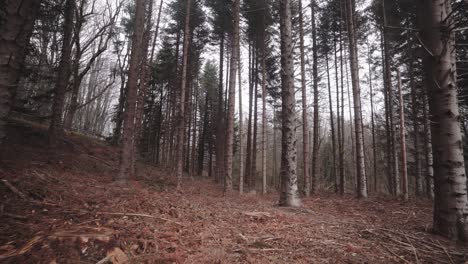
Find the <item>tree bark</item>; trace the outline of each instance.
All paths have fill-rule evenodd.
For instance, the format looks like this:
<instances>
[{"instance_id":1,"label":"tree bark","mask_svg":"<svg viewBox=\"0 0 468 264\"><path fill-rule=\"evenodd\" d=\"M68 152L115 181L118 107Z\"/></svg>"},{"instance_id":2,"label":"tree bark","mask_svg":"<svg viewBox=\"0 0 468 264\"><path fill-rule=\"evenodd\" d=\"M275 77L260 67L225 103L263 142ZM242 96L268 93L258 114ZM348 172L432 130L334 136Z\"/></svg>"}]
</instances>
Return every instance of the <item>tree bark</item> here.
<instances>
[{"instance_id":1,"label":"tree bark","mask_svg":"<svg viewBox=\"0 0 468 264\"><path fill-rule=\"evenodd\" d=\"M419 2L422 41L425 49L423 60L429 97L429 108L431 117L432 146L434 158L434 231L455 240L467 241L468 237L468 201L462 143L462 137L459 120L460 118L457 97L457 83L454 37L454 31L447 31L453 24L451 3L445 0L423 1Z\"/></svg>"},{"instance_id":2,"label":"tree bark","mask_svg":"<svg viewBox=\"0 0 468 264\"><path fill-rule=\"evenodd\" d=\"M191 0L187 0L186 2L184 35L183 50L182 73L181 77L180 100L180 104L178 120L177 129L177 144L176 165L177 187L179 190L182 182L183 168L183 153L185 130L185 120L186 116L185 112L186 96L187 70L188 53L190 34L190 20Z\"/></svg>"},{"instance_id":3,"label":"tree bark","mask_svg":"<svg viewBox=\"0 0 468 264\"><path fill-rule=\"evenodd\" d=\"M245 172L245 182L250 185L250 177L252 177L251 173L252 147L252 123L253 101L253 78L252 69L253 59L254 55L252 46L250 42L249 43L249 98L249 103L247 131L247 144L246 149Z\"/></svg>"},{"instance_id":4,"label":"tree bark","mask_svg":"<svg viewBox=\"0 0 468 264\"><path fill-rule=\"evenodd\" d=\"M281 52L281 75L282 97L282 139L281 172L281 191L279 203L280 206L300 206L300 201L298 196L297 177L297 168L296 129L295 98L293 69L292 42L292 28L291 17L290 0L280 0L280 18Z\"/></svg>"},{"instance_id":5,"label":"tree bark","mask_svg":"<svg viewBox=\"0 0 468 264\"><path fill-rule=\"evenodd\" d=\"M374 179L373 189L374 193L377 193L377 156L376 143L375 130L374 109L374 102L373 87L373 83L371 65L371 52L369 44L367 39L368 49L368 66L369 82L369 86L371 114L371 132L372 136L373 166L373 181Z\"/></svg>"},{"instance_id":6,"label":"tree bark","mask_svg":"<svg viewBox=\"0 0 468 264\"><path fill-rule=\"evenodd\" d=\"M32 33L35 21L41 1L35 0L25 0L21 1L15 0L8 0L3 1L2 12L2 24L0 28L0 118L0 143L1 145L6 135L5 130L6 119L9 113L13 96L16 92L22 68L30 38Z\"/></svg>"},{"instance_id":7,"label":"tree bark","mask_svg":"<svg viewBox=\"0 0 468 264\"><path fill-rule=\"evenodd\" d=\"M400 73L401 72L397 71L398 89L399 97L400 127L401 154L401 168L402 172L401 176L402 190L404 200L406 201L409 199L408 186L407 164L406 143L405 125L404 106L404 102L402 92L402 87Z\"/></svg>"},{"instance_id":8,"label":"tree bark","mask_svg":"<svg viewBox=\"0 0 468 264\"><path fill-rule=\"evenodd\" d=\"M313 107L314 111L313 116L313 135L312 162L311 188L311 193L314 194L317 188L318 168L319 142L319 123L320 125L319 116L319 110L318 99L319 95L318 88L318 56L317 37L315 17L316 0L311 0L312 26L312 33L313 55L313 93L314 97L313 102Z\"/></svg>"},{"instance_id":9,"label":"tree bark","mask_svg":"<svg viewBox=\"0 0 468 264\"><path fill-rule=\"evenodd\" d=\"M361 103L359 81L359 74L356 37L355 33L354 18L354 4L352 0L347 0L347 9L346 7L347 15L347 23L350 53L350 62L352 82L353 92L354 111L355 127L356 149L356 164L357 194L358 198L367 198L367 180L365 170L363 143L363 135L362 118Z\"/></svg>"},{"instance_id":10,"label":"tree bark","mask_svg":"<svg viewBox=\"0 0 468 264\"><path fill-rule=\"evenodd\" d=\"M302 158L303 168L304 192L306 197L310 196L310 188L309 165L309 145L308 124L307 103L306 80L305 58L304 45L304 29L303 14L302 1L299 1L299 16L300 50L301 76L302 107L302 122L303 144L302 143L303 151L303 160Z\"/></svg>"},{"instance_id":11,"label":"tree bark","mask_svg":"<svg viewBox=\"0 0 468 264\"><path fill-rule=\"evenodd\" d=\"M229 89L227 125L227 129L226 160L226 170L224 190L226 192L232 191L232 183L233 153L234 131L234 122L235 100L235 92L238 66L239 62L239 22L240 4L240 0L235 0L233 13L234 17L233 22L233 31L231 43L231 53L229 81Z\"/></svg>"},{"instance_id":12,"label":"tree bark","mask_svg":"<svg viewBox=\"0 0 468 264\"><path fill-rule=\"evenodd\" d=\"M138 83L138 78L140 75L138 71L140 64L142 50L145 19L145 12L146 0L136 0L135 27L135 31L132 37L132 46L129 64L129 68L125 109L123 117L124 122L123 127L123 132L121 152L120 157L119 172L116 177L116 182L122 185L126 184L129 179L134 177L132 169L132 157L134 145L134 140L135 116L137 95Z\"/></svg>"},{"instance_id":13,"label":"tree bark","mask_svg":"<svg viewBox=\"0 0 468 264\"><path fill-rule=\"evenodd\" d=\"M332 151L332 167L331 174L332 172L331 178L333 179L334 183L335 192L338 192L338 185L336 169L337 168L336 163L336 138L334 120L334 115L332 101L331 83L330 76L329 62L328 58L328 54L325 54L326 67L327 75L327 83L329 100L329 104L330 124L331 129Z\"/></svg>"},{"instance_id":14,"label":"tree bark","mask_svg":"<svg viewBox=\"0 0 468 264\"><path fill-rule=\"evenodd\" d=\"M242 86L241 69L242 71L241 64L240 41L239 41L237 48L238 48L238 82L239 104L239 136L240 140L239 147L239 193L243 195L244 183L244 158L243 160L244 151L243 147L244 141L243 135L244 131L243 124L244 120L243 119L242 96ZM239 40L241 39L239 35Z\"/></svg>"},{"instance_id":15,"label":"tree bark","mask_svg":"<svg viewBox=\"0 0 468 264\"><path fill-rule=\"evenodd\" d=\"M65 96L69 80L71 59L73 27L74 19L75 0L67 0L65 4L64 22L63 29L63 40L59 70L55 86L55 92L53 105L51 122L49 128L49 140L51 145L53 146L57 145L59 140L62 136L63 130L62 118L64 105Z\"/></svg>"},{"instance_id":16,"label":"tree bark","mask_svg":"<svg viewBox=\"0 0 468 264\"><path fill-rule=\"evenodd\" d=\"M390 169L391 167L390 174L391 180L392 182L391 187L393 187L392 192L393 195L398 196L400 195L400 188L398 162L398 158L396 144L396 132L394 120L393 99L393 93L391 77L390 56L387 28L387 22L385 4L385 0L383 0L382 5L384 25L383 32L383 41L384 63L384 83L387 95L388 116L389 130L390 150L391 152L389 161L391 162Z\"/></svg>"},{"instance_id":17,"label":"tree bark","mask_svg":"<svg viewBox=\"0 0 468 264\"><path fill-rule=\"evenodd\" d=\"M410 76L411 94L412 120L413 122L413 137L415 168L415 195L419 197L423 194L423 188L421 171L420 142L420 134L418 112L418 108L419 106L417 102L417 90L414 82L413 69L411 64L409 71Z\"/></svg>"}]
</instances>

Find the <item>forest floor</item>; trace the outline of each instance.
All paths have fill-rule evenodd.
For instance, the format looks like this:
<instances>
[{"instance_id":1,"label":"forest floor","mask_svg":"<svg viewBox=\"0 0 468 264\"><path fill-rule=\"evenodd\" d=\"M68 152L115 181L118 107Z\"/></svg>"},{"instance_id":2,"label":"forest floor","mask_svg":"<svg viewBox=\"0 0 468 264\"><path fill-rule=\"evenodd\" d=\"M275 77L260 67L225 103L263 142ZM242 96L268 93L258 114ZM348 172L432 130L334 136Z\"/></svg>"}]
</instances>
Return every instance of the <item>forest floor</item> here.
<instances>
[{"instance_id":1,"label":"forest floor","mask_svg":"<svg viewBox=\"0 0 468 264\"><path fill-rule=\"evenodd\" d=\"M8 126L9 137L0 157L0 263L297 263L465 263L468 259L468 249L431 233L431 202L426 200L415 200L405 203L388 198L372 198L360 201L351 196L340 197L332 194L323 194L304 199L302 208L283 208L276 205L277 195L234 194L224 198L221 188L210 181L185 179L182 190L176 191L172 174L150 166L138 165L138 180L132 181L129 188L120 188L112 184L112 177L116 172L118 157L116 148L77 134L67 134L61 147L54 151L48 150L45 128L25 121L12 120Z\"/></svg>"}]
</instances>

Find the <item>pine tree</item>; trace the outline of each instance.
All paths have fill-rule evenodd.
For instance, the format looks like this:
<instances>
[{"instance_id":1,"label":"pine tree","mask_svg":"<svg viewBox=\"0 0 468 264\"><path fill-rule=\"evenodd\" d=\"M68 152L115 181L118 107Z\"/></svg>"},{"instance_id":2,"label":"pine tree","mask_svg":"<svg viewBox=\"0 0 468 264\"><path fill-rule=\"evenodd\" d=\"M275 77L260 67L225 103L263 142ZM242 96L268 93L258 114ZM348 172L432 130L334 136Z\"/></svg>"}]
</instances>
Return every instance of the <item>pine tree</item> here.
<instances>
[{"instance_id":1,"label":"pine tree","mask_svg":"<svg viewBox=\"0 0 468 264\"><path fill-rule=\"evenodd\" d=\"M282 134L281 169L281 191L279 204L282 206L300 206L300 201L298 196L297 181L297 166L296 159L297 155L296 142L296 123L294 86L293 69L292 42L291 7L290 0L280 0L280 14L281 48L281 67L282 103Z\"/></svg>"}]
</instances>

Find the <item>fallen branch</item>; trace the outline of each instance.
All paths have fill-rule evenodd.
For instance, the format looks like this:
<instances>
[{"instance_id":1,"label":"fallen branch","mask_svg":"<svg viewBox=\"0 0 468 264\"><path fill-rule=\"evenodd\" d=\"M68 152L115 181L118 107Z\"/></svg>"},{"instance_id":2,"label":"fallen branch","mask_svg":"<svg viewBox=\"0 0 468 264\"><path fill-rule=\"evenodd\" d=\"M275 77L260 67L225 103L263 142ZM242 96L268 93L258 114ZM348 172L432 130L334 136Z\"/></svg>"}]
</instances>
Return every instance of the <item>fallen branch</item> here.
<instances>
[{"instance_id":1,"label":"fallen branch","mask_svg":"<svg viewBox=\"0 0 468 264\"><path fill-rule=\"evenodd\" d=\"M180 226L184 226L184 225L178 222L165 218L151 215L147 214L135 213L130 213L112 212L96 212L97 215L107 215L126 216L133 216L151 218L161 220L168 222L173 223Z\"/></svg>"},{"instance_id":2,"label":"fallen branch","mask_svg":"<svg viewBox=\"0 0 468 264\"><path fill-rule=\"evenodd\" d=\"M20 191L14 186L5 179L1 179L1 180L4 184L6 186L14 193L21 197L22 199L27 200L27 196L23 193Z\"/></svg>"}]
</instances>

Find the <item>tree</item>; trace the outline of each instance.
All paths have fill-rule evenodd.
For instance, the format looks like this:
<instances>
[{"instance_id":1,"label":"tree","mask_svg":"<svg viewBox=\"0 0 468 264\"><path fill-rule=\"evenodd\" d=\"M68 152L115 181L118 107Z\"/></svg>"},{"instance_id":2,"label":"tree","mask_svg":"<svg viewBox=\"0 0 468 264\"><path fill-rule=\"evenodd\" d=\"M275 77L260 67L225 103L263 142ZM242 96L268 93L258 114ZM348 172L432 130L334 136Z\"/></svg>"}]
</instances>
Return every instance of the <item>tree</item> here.
<instances>
[{"instance_id":1,"label":"tree","mask_svg":"<svg viewBox=\"0 0 468 264\"><path fill-rule=\"evenodd\" d=\"M355 130L356 162L357 193L358 198L367 198L367 181L365 171L363 140L363 133L362 118L361 103L359 81L359 75L358 60L357 47L354 17L355 4L353 0L346 0L346 16L348 36L349 41L350 63L353 93Z\"/></svg>"},{"instance_id":2,"label":"tree","mask_svg":"<svg viewBox=\"0 0 468 264\"><path fill-rule=\"evenodd\" d=\"M400 130L401 152L401 158L402 182L401 180L402 186L402 191L405 202L409 199L408 186L407 160L406 149L406 138L404 108L404 102L402 92L402 86L400 72L397 70L398 89L399 99L400 108L399 106L400 122Z\"/></svg>"},{"instance_id":3,"label":"tree","mask_svg":"<svg viewBox=\"0 0 468 264\"><path fill-rule=\"evenodd\" d=\"M238 69L239 63L239 27L240 5L240 0L234 0L233 19L233 30L231 42L231 55L229 81L228 113L227 121L227 125L226 164L225 189L225 192L232 190L232 168L234 132L234 120L235 102L236 74Z\"/></svg>"},{"instance_id":4,"label":"tree","mask_svg":"<svg viewBox=\"0 0 468 264\"><path fill-rule=\"evenodd\" d=\"M312 164L311 187L311 192L315 193L317 187L316 181L318 177L318 166L319 144L319 126L320 122L319 117L319 104L318 99L319 95L318 88L318 56L317 37L315 17L316 1L312 0L311 2L312 24L312 36L313 64L313 93L314 97L313 102L313 136L312 143L313 141L312 154Z\"/></svg>"},{"instance_id":5,"label":"tree","mask_svg":"<svg viewBox=\"0 0 468 264\"><path fill-rule=\"evenodd\" d=\"M72 41L74 17L75 1L73 0L67 0L65 4L62 47L61 52L61 56L57 78L55 85L55 91L51 122L49 128L49 136L50 144L54 146L57 144L62 135L63 129L62 118L64 105L65 95L68 85L70 75L71 53L73 44Z\"/></svg>"},{"instance_id":6,"label":"tree","mask_svg":"<svg viewBox=\"0 0 468 264\"><path fill-rule=\"evenodd\" d=\"M309 135L308 131L309 129L308 125L307 104L306 82L305 67L305 63L304 40L304 27L303 14L302 1L299 1L299 22L300 44L300 53L301 75L301 81L302 103L302 121L303 143L303 161L302 159L303 167L303 176L305 188L304 189L306 197L310 195L310 191L309 164L309 141L308 143Z\"/></svg>"},{"instance_id":7,"label":"tree","mask_svg":"<svg viewBox=\"0 0 468 264\"><path fill-rule=\"evenodd\" d=\"M466 181L465 166L463 157L462 138L459 120L459 111L457 99L457 89L454 35L452 29L453 23L451 2L445 0L425 1L419 0L419 21L424 51L423 59L425 74L425 82L427 86L429 97L429 108L431 119L432 144L434 163L434 230L439 233L455 240L468 240L468 201Z\"/></svg>"},{"instance_id":8,"label":"tree","mask_svg":"<svg viewBox=\"0 0 468 264\"><path fill-rule=\"evenodd\" d=\"M282 98L282 139L281 162L281 189L279 205L284 206L300 206L300 201L298 196L297 181L297 166L296 159L297 155L296 142L296 123L294 86L293 69L292 42L291 8L290 4L290 0L280 0L280 24L281 46L281 76Z\"/></svg>"},{"instance_id":9,"label":"tree","mask_svg":"<svg viewBox=\"0 0 468 264\"><path fill-rule=\"evenodd\" d=\"M136 7L134 29L135 29L132 38L132 44L129 65L129 69L126 96L126 102L123 117L123 131L122 144L120 152L120 158L119 171L115 179L118 184L125 185L130 178L133 178L134 174L132 163L132 157L134 149L134 137L136 106L139 73L138 70L140 67L141 57L143 46L143 38L145 23L145 14L146 0L136 0Z\"/></svg>"},{"instance_id":10,"label":"tree","mask_svg":"<svg viewBox=\"0 0 468 264\"><path fill-rule=\"evenodd\" d=\"M19 81L21 69L25 58L27 46L29 42L33 29L34 24L41 1L37 0L27 0L23 1L10 0L2 2L2 10L0 13L0 48L0 76L0 145L5 137L5 120L9 113L11 105L12 96L15 92Z\"/></svg>"},{"instance_id":11,"label":"tree","mask_svg":"<svg viewBox=\"0 0 468 264\"><path fill-rule=\"evenodd\" d=\"M184 38L183 47L182 75L181 77L180 100L180 104L178 121L177 134L177 141L176 164L177 188L181 188L180 187L182 181L183 167L183 152L185 129L185 110L186 98L187 65L188 53L190 34L190 12L191 0L187 0L186 3Z\"/></svg>"}]
</instances>

